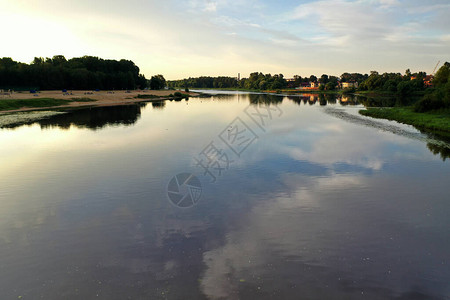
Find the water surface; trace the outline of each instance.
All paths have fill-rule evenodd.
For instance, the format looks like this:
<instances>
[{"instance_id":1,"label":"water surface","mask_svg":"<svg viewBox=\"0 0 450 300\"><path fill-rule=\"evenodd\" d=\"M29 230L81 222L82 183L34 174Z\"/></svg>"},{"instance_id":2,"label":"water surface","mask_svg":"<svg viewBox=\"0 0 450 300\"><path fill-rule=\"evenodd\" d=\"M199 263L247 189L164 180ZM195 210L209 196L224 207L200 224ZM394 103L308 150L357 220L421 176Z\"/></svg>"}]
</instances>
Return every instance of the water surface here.
<instances>
[{"instance_id":1,"label":"water surface","mask_svg":"<svg viewBox=\"0 0 450 300\"><path fill-rule=\"evenodd\" d=\"M432 139L409 126L388 121L372 120L359 116L357 112L362 106L352 99L314 96L272 96L229 92L210 97L115 107L84 109L3 126L0 135L0 299L231 299L449 299L450 295L450 231L449 162L445 161L448 144ZM181 173L191 173L201 181L202 195L199 202L191 208L178 208L168 200L167 186L172 177ZM223 152L220 168L211 166L209 174L197 164L212 145ZM237 144L225 138L244 125L248 135Z\"/></svg>"}]
</instances>

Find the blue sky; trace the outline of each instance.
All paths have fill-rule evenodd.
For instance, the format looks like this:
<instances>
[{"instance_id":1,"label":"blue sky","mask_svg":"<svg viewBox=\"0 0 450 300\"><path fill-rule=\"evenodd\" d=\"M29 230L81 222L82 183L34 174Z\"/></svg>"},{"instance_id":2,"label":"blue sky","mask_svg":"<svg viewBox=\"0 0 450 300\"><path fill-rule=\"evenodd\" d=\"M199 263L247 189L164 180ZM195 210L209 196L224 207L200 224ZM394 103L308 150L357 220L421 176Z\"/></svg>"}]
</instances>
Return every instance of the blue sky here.
<instances>
[{"instance_id":1,"label":"blue sky","mask_svg":"<svg viewBox=\"0 0 450 300\"><path fill-rule=\"evenodd\" d=\"M0 0L0 25L2 38L7 41L0 49L0 56L9 56L16 60L30 62L34 56L49 57L60 54L70 57L88 55L117 59L124 58L133 60L147 77L159 73L170 79L204 75L216 76L221 75L236 76L239 71L244 77L254 71L269 73L283 73L287 78L297 74L303 76L327 74L339 75L346 71L367 73L373 70L383 72L411 70L431 72L438 61L450 61L450 0L421 1L417 0L327 0L318 1L214 0L168 0L164 1L142 0L77 0Z\"/></svg>"}]
</instances>

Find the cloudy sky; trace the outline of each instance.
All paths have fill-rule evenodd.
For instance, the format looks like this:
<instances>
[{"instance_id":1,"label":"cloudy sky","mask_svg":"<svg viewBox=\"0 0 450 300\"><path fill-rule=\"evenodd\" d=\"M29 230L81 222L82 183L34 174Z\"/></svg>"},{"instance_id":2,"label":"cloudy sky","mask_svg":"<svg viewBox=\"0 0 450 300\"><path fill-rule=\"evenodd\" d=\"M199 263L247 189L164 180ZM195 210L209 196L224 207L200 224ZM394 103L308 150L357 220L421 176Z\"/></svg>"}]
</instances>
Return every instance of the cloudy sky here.
<instances>
[{"instance_id":1,"label":"cloudy sky","mask_svg":"<svg viewBox=\"0 0 450 300\"><path fill-rule=\"evenodd\" d=\"M279 0L275 1L259 0L166 0L162 1L146 0L0 0L0 22L1 38L0 57L11 57L15 60L30 63L35 56L48 57L61 54L69 58L76 56L92 55L104 58L133 60L147 77L160 73L168 79L178 79L191 76L209 75L248 76L250 72L281 73L288 77L297 74L303 76L327 74L339 75L346 71L367 73L373 70L402 72L406 69L431 73L437 62L450 60L450 0L323 0L319 1L297 0Z\"/></svg>"}]
</instances>

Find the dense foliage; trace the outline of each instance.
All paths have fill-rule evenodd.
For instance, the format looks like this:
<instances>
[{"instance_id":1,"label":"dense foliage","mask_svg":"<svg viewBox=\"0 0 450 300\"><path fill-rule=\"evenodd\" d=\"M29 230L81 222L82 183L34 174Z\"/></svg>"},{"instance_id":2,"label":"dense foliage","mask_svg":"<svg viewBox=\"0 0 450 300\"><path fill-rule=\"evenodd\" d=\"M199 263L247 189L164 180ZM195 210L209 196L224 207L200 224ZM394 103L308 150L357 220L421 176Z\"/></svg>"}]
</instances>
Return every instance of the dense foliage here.
<instances>
[{"instance_id":1,"label":"dense foliage","mask_svg":"<svg viewBox=\"0 0 450 300\"><path fill-rule=\"evenodd\" d=\"M156 76L152 76L149 82L149 85L152 90L160 90L165 88L166 86L166 81L163 75L154 75Z\"/></svg>"},{"instance_id":2,"label":"dense foliage","mask_svg":"<svg viewBox=\"0 0 450 300\"><path fill-rule=\"evenodd\" d=\"M434 88L429 90L421 100L417 102L414 108L416 112L424 112L433 110L446 109L450 109L450 63L446 62L438 71L435 75L433 82Z\"/></svg>"},{"instance_id":3,"label":"dense foliage","mask_svg":"<svg viewBox=\"0 0 450 300\"><path fill-rule=\"evenodd\" d=\"M407 70L404 76L399 73L388 73L380 74L376 71L372 71L370 76L364 81L360 84L359 90L366 91L384 91L401 95L409 95L415 92L424 91L425 88L424 83L424 77L427 75L423 72L412 74ZM410 79L413 77L416 79Z\"/></svg>"},{"instance_id":4,"label":"dense foliage","mask_svg":"<svg viewBox=\"0 0 450 300\"><path fill-rule=\"evenodd\" d=\"M209 77L205 76L197 78L190 78L181 80L171 81L168 82L168 86L172 88L180 87L189 88L233 88L253 90L273 90L286 88L288 86L286 80L282 74L273 75L269 74L264 75L263 73L254 72L250 74L250 78L244 78L238 81L237 78L229 77Z\"/></svg>"},{"instance_id":5,"label":"dense foliage","mask_svg":"<svg viewBox=\"0 0 450 300\"><path fill-rule=\"evenodd\" d=\"M288 88L295 88L301 86L302 84L319 83L323 85L322 90L335 90L338 86L339 78L335 76L331 76L324 74L319 78L313 75L306 77L295 75L292 80L286 80L282 74L270 75L272 74L264 74L260 72L255 72L250 74L249 78L238 79L233 77L212 77L204 76L196 78L192 78L170 81L168 83L169 88L227 88L253 90L276 90ZM368 74L364 75L357 73L344 73L339 80L342 82L362 82L368 78Z\"/></svg>"},{"instance_id":6,"label":"dense foliage","mask_svg":"<svg viewBox=\"0 0 450 300\"><path fill-rule=\"evenodd\" d=\"M67 89L87 90L88 89L128 89L145 88L147 85L147 81L144 76L139 73L139 68L131 61L123 59L119 61L115 60L105 60L97 57L87 56L68 60L63 56L55 56L52 58L35 58L31 64L20 63L15 61L10 58L0 58L0 89L13 89L17 90L36 89L46 90Z\"/></svg>"},{"instance_id":7,"label":"dense foliage","mask_svg":"<svg viewBox=\"0 0 450 300\"><path fill-rule=\"evenodd\" d=\"M255 73L251 73L249 79L245 78L240 81L241 87L246 89L261 90L273 90L282 89L287 87L287 82L282 74L277 74L273 76L269 74L264 75L263 73L253 72Z\"/></svg>"},{"instance_id":8,"label":"dense foliage","mask_svg":"<svg viewBox=\"0 0 450 300\"><path fill-rule=\"evenodd\" d=\"M180 80L169 81L168 84L169 88L181 88L179 87L188 88L239 88L238 81L236 78L230 77L213 77L204 76L196 78L191 78Z\"/></svg>"}]
</instances>

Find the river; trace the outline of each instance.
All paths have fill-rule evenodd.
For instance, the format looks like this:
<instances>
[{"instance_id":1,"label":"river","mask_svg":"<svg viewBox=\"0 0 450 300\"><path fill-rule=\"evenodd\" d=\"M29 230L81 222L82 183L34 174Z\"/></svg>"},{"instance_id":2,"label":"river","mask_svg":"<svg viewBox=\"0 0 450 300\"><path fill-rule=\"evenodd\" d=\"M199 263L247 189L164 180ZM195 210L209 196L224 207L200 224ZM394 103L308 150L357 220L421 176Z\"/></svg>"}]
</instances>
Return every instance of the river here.
<instances>
[{"instance_id":1,"label":"river","mask_svg":"<svg viewBox=\"0 0 450 300\"><path fill-rule=\"evenodd\" d=\"M38 120L22 116L19 123L5 122L0 130L0 299L450 299L450 213L448 144L420 132L410 126L358 116L361 105L351 99L308 95L286 96L210 91L213 95L179 101L165 101L125 106L91 108L56 114L46 113ZM16 115L2 118L19 120Z\"/></svg>"}]
</instances>

